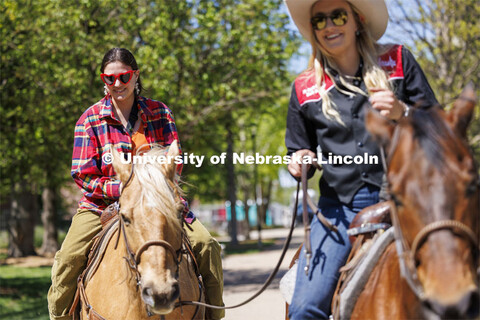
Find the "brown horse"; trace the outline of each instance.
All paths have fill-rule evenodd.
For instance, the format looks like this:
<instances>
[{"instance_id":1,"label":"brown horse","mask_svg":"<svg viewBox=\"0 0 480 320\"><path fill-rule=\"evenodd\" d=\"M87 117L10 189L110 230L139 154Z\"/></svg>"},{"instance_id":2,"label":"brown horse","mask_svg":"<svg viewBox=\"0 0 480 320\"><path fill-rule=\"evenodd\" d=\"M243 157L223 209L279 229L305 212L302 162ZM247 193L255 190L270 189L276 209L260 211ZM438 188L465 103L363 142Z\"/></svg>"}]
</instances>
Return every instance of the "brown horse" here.
<instances>
[{"instance_id":1,"label":"brown horse","mask_svg":"<svg viewBox=\"0 0 480 320\"><path fill-rule=\"evenodd\" d=\"M455 102L452 110L447 112L435 107L426 110L418 109L395 125L375 112L369 112L366 121L367 128L381 143L387 152L387 177L392 198L391 213L395 231L395 242L390 245L380 259L357 301L351 319L452 319L477 317L479 312L478 253L480 207L479 176L466 136L467 128L472 118L475 104L474 88L468 87Z\"/></svg>"},{"instance_id":2,"label":"brown horse","mask_svg":"<svg viewBox=\"0 0 480 320\"><path fill-rule=\"evenodd\" d=\"M168 164L160 164L159 160L141 164L125 164L120 161L119 155L114 153L114 169L124 186L120 199L120 225L109 243L102 261L94 275L89 279L85 292L92 310L106 319L203 319L204 309L193 306L174 307L179 300L199 301L203 296L193 266L183 254L182 246L183 234L181 219L183 205L180 197L181 192L176 183L176 164L172 161ZM169 148L167 153L163 149L154 148L143 155L152 159L167 158L173 159L180 153L175 141ZM88 306L82 305L82 318L87 319Z\"/></svg>"}]
</instances>

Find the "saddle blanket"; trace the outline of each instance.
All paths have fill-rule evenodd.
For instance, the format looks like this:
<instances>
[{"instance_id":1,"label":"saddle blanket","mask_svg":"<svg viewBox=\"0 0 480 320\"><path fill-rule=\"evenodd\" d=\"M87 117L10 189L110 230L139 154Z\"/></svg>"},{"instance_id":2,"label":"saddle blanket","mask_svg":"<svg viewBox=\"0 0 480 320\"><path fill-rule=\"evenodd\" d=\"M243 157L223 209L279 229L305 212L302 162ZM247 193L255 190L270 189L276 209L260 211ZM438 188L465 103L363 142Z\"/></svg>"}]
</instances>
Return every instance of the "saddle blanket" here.
<instances>
[{"instance_id":1,"label":"saddle blanket","mask_svg":"<svg viewBox=\"0 0 480 320\"><path fill-rule=\"evenodd\" d=\"M387 247L394 239L394 228L391 227L380 235L374 243L370 247L365 256L356 268L352 277L345 288L340 295L339 312L338 319L350 319L351 314L355 305L356 301L363 290L365 285L368 280L373 269L381 256Z\"/></svg>"}]
</instances>

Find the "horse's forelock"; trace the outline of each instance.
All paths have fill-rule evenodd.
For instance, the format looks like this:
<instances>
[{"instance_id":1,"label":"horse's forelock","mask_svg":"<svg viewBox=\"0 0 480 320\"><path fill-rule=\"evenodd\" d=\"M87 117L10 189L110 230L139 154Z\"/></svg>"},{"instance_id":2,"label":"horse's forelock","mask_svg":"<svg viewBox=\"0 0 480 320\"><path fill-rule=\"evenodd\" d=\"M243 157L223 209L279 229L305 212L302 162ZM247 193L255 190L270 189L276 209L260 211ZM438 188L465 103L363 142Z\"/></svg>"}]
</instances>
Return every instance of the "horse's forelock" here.
<instances>
[{"instance_id":1,"label":"horse's forelock","mask_svg":"<svg viewBox=\"0 0 480 320\"><path fill-rule=\"evenodd\" d=\"M164 216L170 224L176 228L181 229L181 224L178 216L177 195L182 193L179 187L176 183L172 183L166 178L162 169L165 164L162 164L157 161L149 161L144 163L134 165L134 174L140 186L140 192L139 203L142 208L146 206L152 208ZM155 146L150 150L142 155L147 157L151 160L166 156L167 149L160 146Z\"/></svg>"},{"instance_id":2,"label":"horse's forelock","mask_svg":"<svg viewBox=\"0 0 480 320\"><path fill-rule=\"evenodd\" d=\"M447 124L440 114L438 105L430 108L421 108L415 109L410 119L413 130L414 137L430 162L440 169L444 169L446 164L446 154L450 152L459 152L458 147L458 142L451 128Z\"/></svg>"}]
</instances>

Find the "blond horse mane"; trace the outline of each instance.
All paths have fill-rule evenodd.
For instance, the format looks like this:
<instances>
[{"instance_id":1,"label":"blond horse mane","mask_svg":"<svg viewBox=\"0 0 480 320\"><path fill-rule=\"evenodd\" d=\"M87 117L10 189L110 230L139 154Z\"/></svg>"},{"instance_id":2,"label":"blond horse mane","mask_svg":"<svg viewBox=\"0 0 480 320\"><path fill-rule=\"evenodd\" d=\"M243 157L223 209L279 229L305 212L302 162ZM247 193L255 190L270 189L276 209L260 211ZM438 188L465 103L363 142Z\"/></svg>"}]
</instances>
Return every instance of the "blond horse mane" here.
<instances>
[{"instance_id":1,"label":"blond horse mane","mask_svg":"<svg viewBox=\"0 0 480 320\"><path fill-rule=\"evenodd\" d=\"M164 165L156 161L145 161L142 163L136 163L134 166L134 177L138 182L140 186L140 195L137 203L143 211L147 206L154 212L162 215L166 218L168 223L180 232L182 227L179 218L183 208L183 204L178 197L184 194L177 182L177 174L175 181L171 181L165 176ZM166 158L167 154L168 148L158 145L153 145L152 149L142 154L150 159Z\"/></svg>"},{"instance_id":2,"label":"blond horse mane","mask_svg":"<svg viewBox=\"0 0 480 320\"><path fill-rule=\"evenodd\" d=\"M204 319L204 309L193 306L185 306L181 308L174 308L181 291L183 300L190 301L205 301L191 259L178 259L183 252L175 251L183 240L181 216L184 208L182 197L183 193L177 183L175 163L166 164L156 160L180 154L175 142L169 149L157 146L144 153L143 161L134 160L132 166L119 162L114 163L114 167L122 182L126 183L123 192L124 197L121 205L126 215L133 215L139 218L132 229L123 223L124 241L109 241L104 251L100 265L89 281L84 294L79 294L82 301L82 318L85 319L95 313L107 319L118 319L125 318L142 320L153 319ZM146 249L153 246L161 246L171 252L177 263L176 271L168 267L166 262L158 261L164 258L157 255L155 260L147 254L140 263L140 256ZM145 239L138 240L129 250L127 239L127 233L130 229L134 238L139 232L146 232ZM157 226L169 231L162 233L169 238L161 238L161 232L156 231ZM126 261L125 269L118 267ZM169 240L174 240L175 244L170 244ZM155 313L153 318L149 312ZM177 278L178 273L183 277ZM135 252L128 252L131 248ZM169 248L168 244L174 247Z\"/></svg>"}]
</instances>

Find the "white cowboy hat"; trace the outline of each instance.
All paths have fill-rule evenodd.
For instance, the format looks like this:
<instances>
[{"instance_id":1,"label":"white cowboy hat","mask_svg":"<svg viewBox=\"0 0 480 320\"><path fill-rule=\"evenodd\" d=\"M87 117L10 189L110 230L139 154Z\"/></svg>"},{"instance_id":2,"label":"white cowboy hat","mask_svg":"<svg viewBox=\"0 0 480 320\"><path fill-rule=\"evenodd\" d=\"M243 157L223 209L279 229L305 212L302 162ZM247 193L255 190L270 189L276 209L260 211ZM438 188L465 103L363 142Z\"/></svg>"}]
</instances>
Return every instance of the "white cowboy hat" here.
<instances>
[{"instance_id":1,"label":"white cowboy hat","mask_svg":"<svg viewBox=\"0 0 480 320\"><path fill-rule=\"evenodd\" d=\"M346 0L358 9L365 20L365 25L369 30L372 36L377 40L384 34L388 23L388 11L384 0ZM312 35L312 28L310 22L312 5L320 0L284 0L287 6L293 20L303 37L312 42L310 38Z\"/></svg>"}]
</instances>

